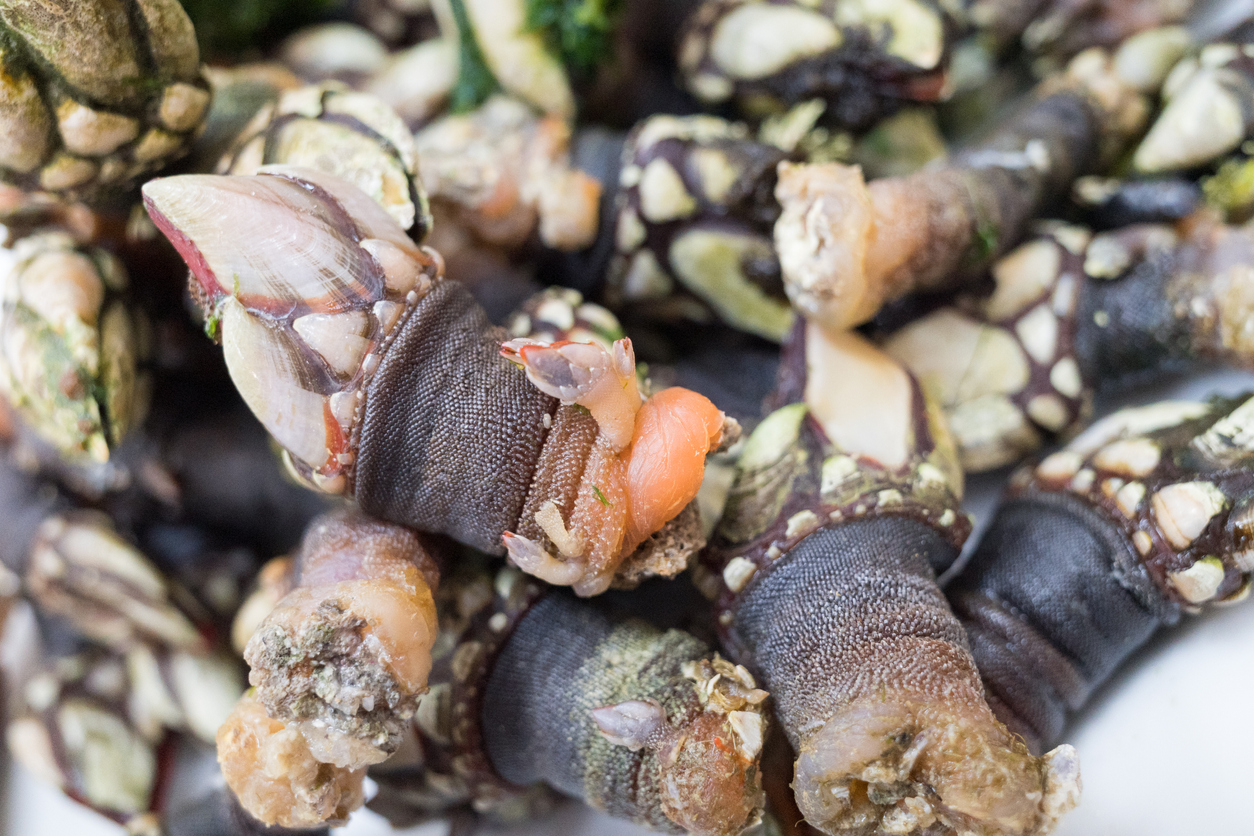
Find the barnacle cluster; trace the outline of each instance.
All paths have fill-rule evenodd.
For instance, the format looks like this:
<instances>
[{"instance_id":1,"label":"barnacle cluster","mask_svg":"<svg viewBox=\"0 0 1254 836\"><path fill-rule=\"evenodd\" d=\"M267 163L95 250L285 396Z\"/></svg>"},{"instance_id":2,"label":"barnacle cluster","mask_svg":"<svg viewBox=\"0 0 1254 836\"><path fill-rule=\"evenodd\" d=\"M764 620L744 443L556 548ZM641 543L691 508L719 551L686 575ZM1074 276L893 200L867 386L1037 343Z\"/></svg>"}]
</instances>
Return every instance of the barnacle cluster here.
<instances>
[{"instance_id":1,"label":"barnacle cluster","mask_svg":"<svg viewBox=\"0 0 1254 836\"><path fill-rule=\"evenodd\" d=\"M807 831L843 836L1046 836L1081 799L1080 756L1065 740L1069 718L1161 627L1247 597L1254 581L1254 396L1160 403L1095 418L1108 391L1207 362L1254 368L1254 21L1185 0L350 0L291 5L262 0L0 0L0 614L5 631L6 741L21 766L137 835L326 833L366 804L399 827L434 818L507 824L542 816L565 797L654 831L712 836ZM1018 465L969 562L955 565L975 525L963 504L965 474ZM215 750L218 774L208 785L173 748Z\"/></svg>"}]
</instances>

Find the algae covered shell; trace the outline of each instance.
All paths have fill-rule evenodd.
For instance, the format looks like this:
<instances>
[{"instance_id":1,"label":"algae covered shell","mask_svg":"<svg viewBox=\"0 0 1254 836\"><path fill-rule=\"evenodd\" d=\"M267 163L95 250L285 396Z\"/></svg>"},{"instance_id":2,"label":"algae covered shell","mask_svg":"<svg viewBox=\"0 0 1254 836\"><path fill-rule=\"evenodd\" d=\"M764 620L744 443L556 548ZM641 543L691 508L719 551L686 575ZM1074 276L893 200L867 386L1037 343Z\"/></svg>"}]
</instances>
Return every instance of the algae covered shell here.
<instances>
[{"instance_id":1,"label":"algae covered shell","mask_svg":"<svg viewBox=\"0 0 1254 836\"><path fill-rule=\"evenodd\" d=\"M20 187L76 196L91 196L104 187L124 185L184 154L207 112L211 94L202 75L194 28L177 0L16 0L0 7L0 179Z\"/></svg>"}]
</instances>

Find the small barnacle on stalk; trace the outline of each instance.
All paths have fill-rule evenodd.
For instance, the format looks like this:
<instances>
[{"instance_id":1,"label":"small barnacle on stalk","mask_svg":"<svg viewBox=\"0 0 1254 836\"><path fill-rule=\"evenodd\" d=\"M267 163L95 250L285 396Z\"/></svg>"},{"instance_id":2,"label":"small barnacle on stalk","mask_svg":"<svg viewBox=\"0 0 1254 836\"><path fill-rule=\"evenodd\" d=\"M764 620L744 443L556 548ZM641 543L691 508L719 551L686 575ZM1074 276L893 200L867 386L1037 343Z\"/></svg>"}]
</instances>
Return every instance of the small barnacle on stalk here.
<instances>
[{"instance_id":1,"label":"small barnacle on stalk","mask_svg":"<svg viewBox=\"0 0 1254 836\"><path fill-rule=\"evenodd\" d=\"M1220 224L1201 212L1176 225L1138 224L1097 234L1080 227L1052 224L992 267L995 288L991 295L958 297L954 305L938 309L892 334L885 342L886 350L916 373L944 408L966 470L985 470L1013 463L1054 437L1075 429L1089 417L1094 394L1160 373L1217 361L1243 368L1254 367L1254 339L1249 324L1254 298L1254 236L1247 228Z\"/></svg>"},{"instance_id":2,"label":"small barnacle on stalk","mask_svg":"<svg viewBox=\"0 0 1254 836\"><path fill-rule=\"evenodd\" d=\"M441 633L429 691L421 700L411 731L416 745L369 772L381 789L370 805L401 820L444 814L465 806L491 819L516 820L538 807L547 788L580 799L603 812L662 832L733 836L755 821L763 803L757 766L767 723L764 693L745 669L727 663L696 638L678 630L661 631L638 621L610 617L599 608L504 569L494 577L481 570L461 571L444 580L439 595Z\"/></svg>"},{"instance_id":3,"label":"small barnacle on stalk","mask_svg":"<svg viewBox=\"0 0 1254 836\"><path fill-rule=\"evenodd\" d=\"M0 10L3 64L3 140L0 144L0 179L26 189L92 197L107 188L120 188L185 153L208 108L210 97L200 66L194 27L177 0L81 0L69 4L39 0L5 4Z\"/></svg>"},{"instance_id":4,"label":"small barnacle on stalk","mask_svg":"<svg viewBox=\"0 0 1254 836\"><path fill-rule=\"evenodd\" d=\"M546 343L565 341L596 343L608 351L625 336L621 325L613 313L601 306L585 300L578 291L563 287L551 287L529 298L508 320L506 328L515 339L526 339Z\"/></svg>"},{"instance_id":5,"label":"small barnacle on stalk","mask_svg":"<svg viewBox=\"0 0 1254 836\"><path fill-rule=\"evenodd\" d=\"M1147 104L1136 83L1122 77L1116 56L1092 49L1073 60L1065 73L1042 82L1031 102L996 128L992 135L952 156L946 163L911 175L865 182L860 169L836 164L781 166L776 194L783 212L775 226L775 242L788 295L800 312L831 329L864 323L885 303L913 291L947 289L980 274L991 261L1015 244L1045 205L1067 192L1073 179L1115 155L1147 117Z\"/></svg>"},{"instance_id":6,"label":"small barnacle on stalk","mask_svg":"<svg viewBox=\"0 0 1254 836\"><path fill-rule=\"evenodd\" d=\"M1251 587L1254 564L1249 558L1254 480L1254 399L1249 394L1203 402L1165 402L1120 411L1096 423L1065 448L1021 470L970 561L945 591L965 627L991 703L1001 720L1035 747L1047 747L1059 738L1068 719L1159 629L1176 623L1184 613L1243 600Z\"/></svg>"},{"instance_id":7,"label":"small barnacle on stalk","mask_svg":"<svg viewBox=\"0 0 1254 836\"><path fill-rule=\"evenodd\" d=\"M571 127L559 117L537 115L521 101L497 95L471 112L445 116L417 132L415 139L423 180L441 222L460 226L488 244L514 250L537 232L545 246L570 252L589 246L597 232L601 186L595 179L570 166ZM435 245L451 258L457 253L445 246L447 230Z\"/></svg>"},{"instance_id":8,"label":"small barnacle on stalk","mask_svg":"<svg viewBox=\"0 0 1254 836\"><path fill-rule=\"evenodd\" d=\"M335 83L323 83L284 92L273 105L261 107L218 164L217 171L224 174L254 174L265 165L303 166L326 172L351 182L381 204L414 239L421 242L432 227L427 197L418 178L418 162L412 134L394 111L376 97L347 89Z\"/></svg>"},{"instance_id":9,"label":"small barnacle on stalk","mask_svg":"<svg viewBox=\"0 0 1254 836\"><path fill-rule=\"evenodd\" d=\"M1045 834L1078 799L1078 768L1070 746L1037 759L992 714L958 622L934 580L955 558L971 524L957 510L963 479L942 417L907 371L854 334L827 332L808 323L784 357L795 367L777 397L787 405L768 416L747 440L722 523L707 554L725 647L759 674L775 701L777 716L797 755L791 787L808 823L826 833Z\"/></svg>"},{"instance_id":10,"label":"small barnacle on stalk","mask_svg":"<svg viewBox=\"0 0 1254 836\"><path fill-rule=\"evenodd\" d=\"M677 525L699 489L705 458L722 440L724 416L700 395L672 386L639 404L632 427L611 422L602 427L585 408L564 405L532 384L524 372L499 355L507 333L493 328L463 287L442 279L442 258L432 250L417 248L378 204L345 181L315 170L272 167L253 177L183 176L152 181L143 188L150 215L191 266L201 304L219 324L229 370L245 401L282 446L294 471L323 492L351 494L367 513L385 520L445 534L485 551L504 555L507 531L548 553L552 534L576 551L563 579L583 594L595 594L610 586L636 548L667 525ZM591 490L595 484L612 504L602 505ZM698 546L688 542L681 551L686 557Z\"/></svg>"},{"instance_id":11,"label":"small barnacle on stalk","mask_svg":"<svg viewBox=\"0 0 1254 836\"><path fill-rule=\"evenodd\" d=\"M146 324L140 311L123 300L128 281L124 268L115 256L101 249L78 245L67 232L45 229L22 239L0 253L0 391L27 425L68 460L104 462L142 420L147 409L148 383L141 366Z\"/></svg>"},{"instance_id":12,"label":"small barnacle on stalk","mask_svg":"<svg viewBox=\"0 0 1254 836\"><path fill-rule=\"evenodd\" d=\"M432 645L436 636L436 616L432 593L439 572L417 534L401 527L375 522L356 512L337 512L314 519L291 566L295 583L252 634L244 650L255 697L272 717L304 736L312 757L341 768L355 769L382 761L400 745L401 733L426 685Z\"/></svg>"}]
</instances>

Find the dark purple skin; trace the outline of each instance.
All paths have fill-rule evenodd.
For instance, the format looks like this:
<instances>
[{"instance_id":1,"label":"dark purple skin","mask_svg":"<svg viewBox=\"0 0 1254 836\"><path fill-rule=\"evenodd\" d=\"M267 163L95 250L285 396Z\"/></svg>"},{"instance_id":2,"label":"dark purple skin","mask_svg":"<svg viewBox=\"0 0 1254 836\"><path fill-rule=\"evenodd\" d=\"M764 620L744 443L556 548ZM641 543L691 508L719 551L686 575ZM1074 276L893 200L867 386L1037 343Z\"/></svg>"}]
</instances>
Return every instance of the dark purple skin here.
<instances>
[{"instance_id":1,"label":"dark purple skin","mask_svg":"<svg viewBox=\"0 0 1254 836\"><path fill-rule=\"evenodd\" d=\"M1226 503L1187 548L1172 548L1163 538L1145 501L1131 517L1098 487L1109 474L1098 468L1094 488L1086 491L1044 478L1029 467L1015 475L1010 491L969 562L946 588L946 594L965 627L990 700L1000 720L1039 750L1055 744L1072 715L1161 628L1176 624L1184 608L1194 606L1171 584L1170 573L1188 569L1197 558L1220 559L1225 572L1221 584L1203 606L1237 597L1250 576L1233 557L1250 546L1250 507L1254 496L1254 458L1235 447L1230 457L1215 459L1192 441L1249 399L1249 395L1215 401L1207 414L1148 435L1163 446L1161 463L1141 480L1150 496L1163 485L1197 480L1210 482L1224 494ZM1134 544L1134 532L1150 533L1150 545L1144 555Z\"/></svg>"}]
</instances>

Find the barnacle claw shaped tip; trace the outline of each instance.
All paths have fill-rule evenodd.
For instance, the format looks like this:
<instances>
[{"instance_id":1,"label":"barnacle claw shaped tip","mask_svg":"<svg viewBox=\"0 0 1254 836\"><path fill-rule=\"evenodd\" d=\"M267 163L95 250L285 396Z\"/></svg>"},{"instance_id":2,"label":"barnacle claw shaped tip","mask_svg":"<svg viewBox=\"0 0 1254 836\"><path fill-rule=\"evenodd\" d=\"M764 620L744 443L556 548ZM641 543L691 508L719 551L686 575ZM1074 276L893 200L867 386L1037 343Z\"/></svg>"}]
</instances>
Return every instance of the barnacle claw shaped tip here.
<instances>
[{"instance_id":1,"label":"barnacle claw shaped tip","mask_svg":"<svg viewBox=\"0 0 1254 836\"><path fill-rule=\"evenodd\" d=\"M585 576L586 568L581 562L573 561L566 562L555 558L537 543L529 539L510 532L505 532L502 537L502 541L512 562L525 572L548 583L558 586L572 586Z\"/></svg>"},{"instance_id":2,"label":"barnacle claw shaped tip","mask_svg":"<svg viewBox=\"0 0 1254 836\"><path fill-rule=\"evenodd\" d=\"M624 338L615 342L610 350L598 344L563 341L546 344L527 339L510 340L502 345L501 354L524 369L529 380L540 390L566 404L576 404L588 409L609 441L619 451L631 443L635 420L641 401L636 383L634 352L629 339Z\"/></svg>"}]
</instances>

